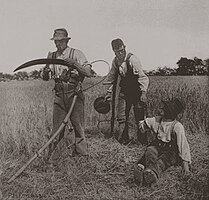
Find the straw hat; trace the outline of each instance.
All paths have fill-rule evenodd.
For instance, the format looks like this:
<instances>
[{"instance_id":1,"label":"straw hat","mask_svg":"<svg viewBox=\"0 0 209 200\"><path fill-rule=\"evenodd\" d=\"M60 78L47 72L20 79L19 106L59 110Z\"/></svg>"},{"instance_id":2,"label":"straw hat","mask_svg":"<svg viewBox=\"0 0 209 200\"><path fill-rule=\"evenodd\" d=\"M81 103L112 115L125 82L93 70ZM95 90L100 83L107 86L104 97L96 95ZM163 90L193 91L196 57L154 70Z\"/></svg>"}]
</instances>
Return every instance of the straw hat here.
<instances>
[{"instance_id":1,"label":"straw hat","mask_svg":"<svg viewBox=\"0 0 209 200\"><path fill-rule=\"evenodd\" d=\"M52 40L64 40L62 39L68 40L72 38L70 37L68 37L68 33L66 29L62 28L58 28L60 29L55 29L53 36L51 39Z\"/></svg>"}]
</instances>

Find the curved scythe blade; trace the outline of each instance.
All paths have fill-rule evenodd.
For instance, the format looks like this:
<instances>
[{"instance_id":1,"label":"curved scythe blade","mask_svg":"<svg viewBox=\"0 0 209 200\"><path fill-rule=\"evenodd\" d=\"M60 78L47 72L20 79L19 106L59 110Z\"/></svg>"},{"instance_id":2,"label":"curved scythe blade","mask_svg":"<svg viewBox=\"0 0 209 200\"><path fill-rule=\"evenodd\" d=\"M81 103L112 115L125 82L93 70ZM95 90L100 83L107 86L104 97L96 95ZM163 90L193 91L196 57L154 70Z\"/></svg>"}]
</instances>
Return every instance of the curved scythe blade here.
<instances>
[{"instance_id":1,"label":"curved scythe blade","mask_svg":"<svg viewBox=\"0 0 209 200\"><path fill-rule=\"evenodd\" d=\"M73 67L71 63L71 65L65 61L61 59L54 59L45 58L41 59L37 59L29 61L21 65L14 70L14 72L15 72L22 69L35 65L48 64L55 64L62 65L74 68L74 65Z\"/></svg>"}]
</instances>

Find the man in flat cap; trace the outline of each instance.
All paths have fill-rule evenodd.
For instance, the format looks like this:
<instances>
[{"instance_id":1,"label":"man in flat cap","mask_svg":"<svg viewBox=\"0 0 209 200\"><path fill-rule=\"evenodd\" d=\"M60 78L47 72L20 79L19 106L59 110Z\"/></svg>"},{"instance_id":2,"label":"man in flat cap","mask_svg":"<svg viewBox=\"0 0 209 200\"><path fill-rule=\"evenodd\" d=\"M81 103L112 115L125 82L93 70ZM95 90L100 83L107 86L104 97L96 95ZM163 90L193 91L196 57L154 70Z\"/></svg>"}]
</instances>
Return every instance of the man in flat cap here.
<instances>
[{"instance_id":1,"label":"man in flat cap","mask_svg":"<svg viewBox=\"0 0 209 200\"><path fill-rule=\"evenodd\" d=\"M72 125L75 133L75 141L70 142L75 144L74 146L73 155L79 154L82 155L88 155L87 145L84 133L84 95L81 89L81 85L85 77L92 77L91 67L82 51L69 47L68 43L71 38L69 37L66 29L61 28L55 30L52 38L50 39L54 41L57 51L50 53L49 51L48 58L62 59L75 66L71 68L66 66L60 65L46 65L43 71L43 79L47 81L49 78L53 78L55 81L55 98L53 108L53 126L52 135L57 131L64 119L69 110L72 103L75 92L79 95L74 106L70 119ZM60 134L56 142L50 145L48 158L49 158L57 145L64 135L64 129ZM53 161L53 155L52 158Z\"/></svg>"},{"instance_id":2,"label":"man in flat cap","mask_svg":"<svg viewBox=\"0 0 209 200\"><path fill-rule=\"evenodd\" d=\"M112 104L118 98L117 115L117 119L119 126L119 134L118 141L123 144L127 144L131 141L128 132L128 123L130 110L133 105L135 120L137 125L144 119L146 104L146 99L147 101L146 95L149 83L149 79L142 70L142 66L139 59L134 55L126 51L126 47L121 39L114 39L111 43L112 49L115 54L115 56L112 63L112 67L108 76L107 81L111 82L113 87L110 87L108 91L112 94L108 94L106 98L109 99L108 95L112 95ZM145 143L145 139L139 132L138 138L141 143Z\"/></svg>"}]
</instances>

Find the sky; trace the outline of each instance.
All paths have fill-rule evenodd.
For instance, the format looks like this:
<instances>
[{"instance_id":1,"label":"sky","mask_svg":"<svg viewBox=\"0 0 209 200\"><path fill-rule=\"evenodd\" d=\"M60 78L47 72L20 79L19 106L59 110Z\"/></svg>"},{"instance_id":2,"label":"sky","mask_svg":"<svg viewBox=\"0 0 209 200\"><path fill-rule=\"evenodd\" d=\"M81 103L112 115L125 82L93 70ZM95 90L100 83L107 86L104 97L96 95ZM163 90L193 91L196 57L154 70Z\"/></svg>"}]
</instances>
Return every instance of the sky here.
<instances>
[{"instance_id":1,"label":"sky","mask_svg":"<svg viewBox=\"0 0 209 200\"><path fill-rule=\"evenodd\" d=\"M194 58L195 56L204 59L209 58L209 0L0 0L0 25L1 29L0 46L0 72L12 74L14 69L21 64L27 61L38 58L45 58L49 51L55 51L54 43L50 40L55 28L66 28L72 38L69 42L69 46L82 50L90 62L99 59L103 59L111 63L114 56L111 47L111 41L116 38L121 38L125 43L127 50L135 54L140 60L144 70L150 70L166 66L173 68L181 57ZM37 69L34 65L30 70Z\"/></svg>"}]
</instances>

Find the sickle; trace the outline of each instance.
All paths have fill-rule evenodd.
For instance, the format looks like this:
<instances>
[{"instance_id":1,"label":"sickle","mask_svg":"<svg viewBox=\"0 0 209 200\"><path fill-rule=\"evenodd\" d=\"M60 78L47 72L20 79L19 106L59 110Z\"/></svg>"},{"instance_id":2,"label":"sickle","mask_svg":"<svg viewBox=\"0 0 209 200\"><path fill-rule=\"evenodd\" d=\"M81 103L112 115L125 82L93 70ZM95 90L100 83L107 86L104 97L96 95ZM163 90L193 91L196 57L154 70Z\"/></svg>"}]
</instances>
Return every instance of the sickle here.
<instances>
[{"instance_id":1,"label":"sickle","mask_svg":"<svg viewBox=\"0 0 209 200\"><path fill-rule=\"evenodd\" d=\"M21 65L14 70L14 72L15 72L22 69L35 65L48 64L55 64L62 65L70 67L75 68L72 64L70 64L65 61L61 59L54 59L44 58L42 59L37 59L29 61Z\"/></svg>"}]
</instances>

